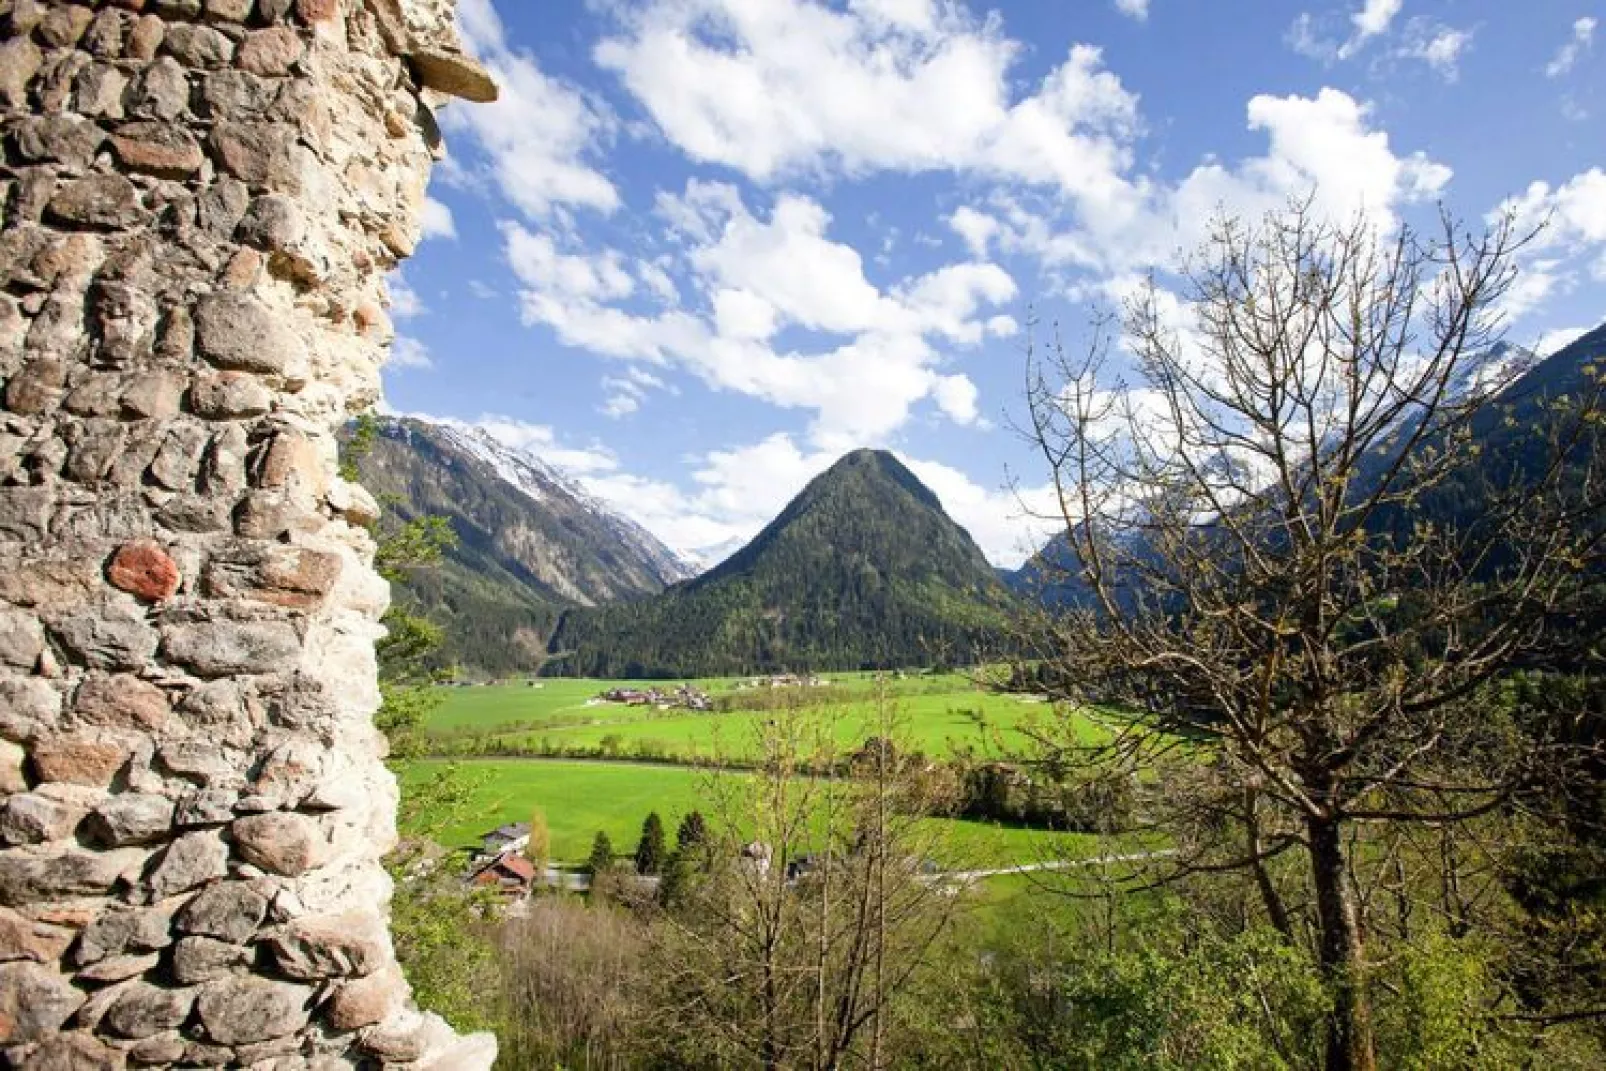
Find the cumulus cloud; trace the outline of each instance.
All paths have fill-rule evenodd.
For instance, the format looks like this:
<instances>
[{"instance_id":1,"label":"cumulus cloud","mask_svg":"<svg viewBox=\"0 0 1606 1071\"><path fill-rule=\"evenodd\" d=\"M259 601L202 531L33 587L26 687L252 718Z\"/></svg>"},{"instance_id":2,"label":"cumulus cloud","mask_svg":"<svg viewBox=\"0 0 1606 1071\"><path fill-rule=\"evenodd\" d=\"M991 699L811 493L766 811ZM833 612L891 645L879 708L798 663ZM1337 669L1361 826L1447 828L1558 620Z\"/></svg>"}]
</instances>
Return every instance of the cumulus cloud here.
<instances>
[{"instance_id":1,"label":"cumulus cloud","mask_svg":"<svg viewBox=\"0 0 1606 1071\"><path fill-rule=\"evenodd\" d=\"M797 172L968 171L1056 187L1073 196L1095 199L1108 195L1114 173L1129 163L1126 146L1136 127L1137 99L1105 68L1098 49L1079 44L1027 95L1015 97L1009 76L1021 47L1003 35L999 20L977 21L959 6L930 0L852 4L842 11L805 0L750 4L732 0L658 0L624 14L622 29L595 49L597 63L616 73L667 139L695 160L724 165L764 184Z\"/></svg>"},{"instance_id":2,"label":"cumulus cloud","mask_svg":"<svg viewBox=\"0 0 1606 1071\"><path fill-rule=\"evenodd\" d=\"M1140 21L1147 20L1150 0L1115 0L1115 6L1122 14Z\"/></svg>"},{"instance_id":3,"label":"cumulus cloud","mask_svg":"<svg viewBox=\"0 0 1606 1071\"><path fill-rule=\"evenodd\" d=\"M682 367L717 389L733 391L783 407L813 410L812 439L817 446L837 449L883 440L905 423L915 405L928 397L949 418L962 424L976 422L975 388L967 378L941 369L948 356L942 345L971 346L982 342L999 306L1016 297L1016 283L996 264L974 261L951 264L882 289L869 281L857 250L830 237L830 216L818 203L797 195L781 195L767 218L751 213L734 188L694 181L681 196L660 196L659 210L682 245L683 280L697 300L657 310L644 309L621 257L611 250L564 253L551 237L511 224L505 227L508 261L520 283L525 321L550 327L565 344L625 361ZM812 345L783 345L785 331L805 331ZM628 411L630 401L617 393L619 412Z\"/></svg>"},{"instance_id":4,"label":"cumulus cloud","mask_svg":"<svg viewBox=\"0 0 1606 1071\"><path fill-rule=\"evenodd\" d=\"M1292 199L1312 198L1315 210L1331 219L1347 221L1363 210L1380 229L1392 229L1401 207L1435 198L1451 180L1451 170L1422 153L1398 154L1385 131L1373 127L1369 106L1338 90L1325 87L1313 97L1257 95L1245 107L1248 128L1266 135L1267 151L1232 164L1216 161L1202 163L1173 185L1139 177L1127 185L1120 212L1080 215L1066 221L1055 204L1032 200L1015 191L994 194L990 229L970 220L971 229L985 228L1003 248L1031 253L1047 265L1095 270L1108 278L1174 263L1178 251L1195 248L1205 239L1211 219L1219 214L1252 219L1286 205Z\"/></svg>"},{"instance_id":5,"label":"cumulus cloud","mask_svg":"<svg viewBox=\"0 0 1606 1071\"><path fill-rule=\"evenodd\" d=\"M1589 53L1593 45L1594 33L1598 24L1595 18L1586 16L1578 19L1573 23L1571 36L1544 69L1545 75L1550 78L1559 78L1570 72L1584 56Z\"/></svg>"},{"instance_id":6,"label":"cumulus cloud","mask_svg":"<svg viewBox=\"0 0 1606 1071\"><path fill-rule=\"evenodd\" d=\"M621 202L615 186L593 163L597 151L612 135L617 122L607 108L572 85L544 74L531 54L511 47L500 19L489 0L462 0L456 11L464 43L489 67L501 90L500 99L492 104L445 108L441 116L444 129L470 137L487 156L488 176L507 200L532 219L544 219L556 209L571 205L611 213Z\"/></svg>"},{"instance_id":7,"label":"cumulus cloud","mask_svg":"<svg viewBox=\"0 0 1606 1071\"><path fill-rule=\"evenodd\" d=\"M1519 233L1538 232L1523 252L1522 271L1504 302L1504 313L1514 320L1542 307L1549 298L1574 288L1584 273L1598 282L1606 282L1606 170L1596 167L1576 175L1558 186L1538 180L1520 194L1507 199L1488 215L1491 223L1510 216Z\"/></svg>"}]
</instances>

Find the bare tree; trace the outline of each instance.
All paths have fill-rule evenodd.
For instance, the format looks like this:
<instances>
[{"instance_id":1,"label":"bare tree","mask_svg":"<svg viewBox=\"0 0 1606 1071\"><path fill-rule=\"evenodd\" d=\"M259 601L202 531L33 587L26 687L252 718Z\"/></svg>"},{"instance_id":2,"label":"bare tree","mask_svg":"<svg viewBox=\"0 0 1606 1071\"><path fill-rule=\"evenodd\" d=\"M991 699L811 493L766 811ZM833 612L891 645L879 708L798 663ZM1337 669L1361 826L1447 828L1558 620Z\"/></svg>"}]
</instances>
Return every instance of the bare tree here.
<instances>
[{"instance_id":1,"label":"bare tree","mask_svg":"<svg viewBox=\"0 0 1606 1071\"><path fill-rule=\"evenodd\" d=\"M717 777L703 800L709 826L705 874L686 895L684 905L666 919L659 957L674 973L664 986L673 1001L663 1017L666 1026L694 1037L703 1059L722 1064L831 1069L853 1064L877 1069L893 1065L897 1049L896 1002L930 961L929 952L951 923L957 899L926 866L941 837L926 817L934 808L925 779L911 776L895 747L893 718L883 696L866 747L849 754L835 745L835 710L777 709L757 728L758 771Z\"/></svg>"},{"instance_id":2,"label":"bare tree","mask_svg":"<svg viewBox=\"0 0 1606 1071\"><path fill-rule=\"evenodd\" d=\"M1443 826L1495 812L1556 755L1500 736L1484 719L1492 683L1516 665L1552 657L1572 640L1589 574L1601 562L1603 482L1592 451L1599 392L1591 385L1539 410L1525 448L1485 453L1485 442L1502 425L1511 377L1487 366L1523 239L1507 221L1474 235L1445 220L1441 233L1379 232L1366 218L1335 226L1300 204L1253 224L1223 219L1183 272L1180 296L1150 282L1078 357L1059 346L1029 361L1029 431L1052 473L1064 534L1064 606L1032 627L1060 700L1117 704L1134 713L1108 740L1064 746L1081 761L1125 773L1167 765L1192 781L1189 799L1206 813L1168 865L1172 875L1224 869L1252 874L1271 923L1292 937L1295 926L1267 865L1290 852L1305 861L1317 949L1334 996L1325 1065L1332 1070L1375 1068L1364 923L1351 844L1360 831L1403 824ZM1109 381L1116 327L1135 358L1135 385Z\"/></svg>"}]
</instances>

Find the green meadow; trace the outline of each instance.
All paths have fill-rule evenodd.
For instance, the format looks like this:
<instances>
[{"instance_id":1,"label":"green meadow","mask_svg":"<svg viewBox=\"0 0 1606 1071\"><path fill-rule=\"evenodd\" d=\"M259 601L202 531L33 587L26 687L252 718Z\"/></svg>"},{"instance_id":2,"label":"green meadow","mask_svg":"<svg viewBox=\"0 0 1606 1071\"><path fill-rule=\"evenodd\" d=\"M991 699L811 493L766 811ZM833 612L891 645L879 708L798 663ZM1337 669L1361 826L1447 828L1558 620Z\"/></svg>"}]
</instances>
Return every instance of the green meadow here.
<instances>
[{"instance_id":1,"label":"green meadow","mask_svg":"<svg viewBox=\"0 0 1606 1071\"><path fill-rule=\"evenodd\" d=\"M684 682L707 691L723 710L711 713L633 707L596 701L600 693L613 688L671 688L683 682L659 682L556 679L445 689L442 703L424 727L438 751L453 754L482 754L487 750L545 755L584 752L612 758L638 756L693 761L748 758L768 705L790 701L785 690L741 689L736 678ZM829 674L830 686L799 693L796 700L829 712L836 747L858 747L886 718L900 747L938 757L962 753L985 756L1018 751L1027 745L1034 728L1049 726L1060 714L1036 697L999 693L963 674L920 674L877 680L874 674ZM1079 717L1078 731L1098 733L1096 722Z\"/></svg>"},{"instance_id":2,"label":"green meadow","mask_svg":"<svg viewBox=\"0 0 1606 1071\"><path fill-rule=\"evenodd\" d=\"M527 821L537 808L544 813L550 830L552 857L560 863L581 863L587 856L596 832L605 830L620 853L633 849L646 814L657 811L670 831L690 809L709 811L716 777L746 777L675 766L603 762L529 759L426 760L409 763L402 772L403 792L417 788L450 766L469 788L467 801L443 828L429 831L443 844L456 849L477 846L480 835L506 822ZM1093 855L1111 849L1109 841L1083 834L1053 833L1010 826L949 819L931 819L929 828L935 860L947 869L996 868Z\"/></svg>"}]
</instances>

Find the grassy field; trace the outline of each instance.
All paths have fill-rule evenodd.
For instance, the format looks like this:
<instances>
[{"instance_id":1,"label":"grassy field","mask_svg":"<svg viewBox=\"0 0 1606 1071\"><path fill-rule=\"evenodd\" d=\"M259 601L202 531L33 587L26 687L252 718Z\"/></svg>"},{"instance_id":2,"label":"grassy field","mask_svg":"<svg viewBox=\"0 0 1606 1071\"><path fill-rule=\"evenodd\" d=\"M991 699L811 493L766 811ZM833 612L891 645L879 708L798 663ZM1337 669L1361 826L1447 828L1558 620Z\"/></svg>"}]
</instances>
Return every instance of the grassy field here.
<instances>
[{"instance_id":1,"label":"grassy field","mask_svg":"<svg viewBox=\"0 0 1606 1071\"><path fill-rule=\"evenodd\" d=\"M446 749L471 735L529 753L593 750L615 758L636 755L687 759L738 758L750 755L760 706L784 697L764 690L739 691L735 679L691 681L728 709L718 714L666 711L595 702L597 694L614 687L647 687L650 682L555 679L450 689L424 728ZM884 695L897 742L904 748L940 757L964 751L984 756L1018 749L1028 742L1023 730L1057 717L1054 710L1034 697L996 693L961 674L922 674L876 682L873 674L832 674L830 687L811 691L806 699L828 709L837 746L852 748L863 742L881 721L878 694ZM1097 732L1094 723L1083 720L1080 731Z\"/></svg>"},{"instance_id":2,"label":"grassy field","mask_svg":"<svg viewBox=\"0 0 1606 1071\"><path fill-rule=\"evenodd\" d=\"M646 813L657 810L670 832L690 809L709 809L706 802L714 774L682 767L619 763L505 759L501 760L468 760L456 764L458 775L472 786L466 805L441 828L429 831L447 847L475 846L480 835L506 822L528 821L533 810L542 809L549 825L553 858L561 862L578 863L586 858L596 831L606 831L618 851L629 851L636 842ZM937 859L945 868L966 869L1009 866L1059 857L1078 857L1097 853L1108 844L1082 834L1060 834L966 821L933 819L930 829ZM452 763L430 760L410 764L403 774L403 790L422 784Z\"/></svg>"}]
</instances>

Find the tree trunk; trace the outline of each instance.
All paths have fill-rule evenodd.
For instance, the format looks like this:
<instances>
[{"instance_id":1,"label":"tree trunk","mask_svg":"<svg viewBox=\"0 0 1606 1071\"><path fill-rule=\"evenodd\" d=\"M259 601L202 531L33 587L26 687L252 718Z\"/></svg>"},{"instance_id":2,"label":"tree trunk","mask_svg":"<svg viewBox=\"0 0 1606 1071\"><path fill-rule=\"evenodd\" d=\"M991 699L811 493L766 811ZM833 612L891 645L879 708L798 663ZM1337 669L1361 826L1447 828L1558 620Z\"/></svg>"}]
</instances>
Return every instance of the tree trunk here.
<instances>
[{"instance_id":1,"label":"tree trunk","mask_svg":"<svg viewBox=\"0 0 1606 1071\"><path fill-rule=\"evenodd\" d=\"M1290 944L1293 939L1293 927L1285 906L1266 866L1259 819L1258 793L1250 789L1245 792L1245 811L1247 848L1255 881L1271 924Z\"/></svg>"},{"instance_id":2,"label":"tree trunk","mask_svg":"<svg viewBox=\"0 0 1606 1071\"><path fill-rule=\"evenodd\" d=\"M1363 945L1356 909L1355 891L1350 877L1342 841L1342 826L1339 820L1325 817L1308 820L1312 869L1320 928L1320 961L1334 1000L1329 1022L1325 1064L1326 1071L1375 1071L1376 1064L1370 1008L1365 989Z\"/></svg>"}]
</instances>

